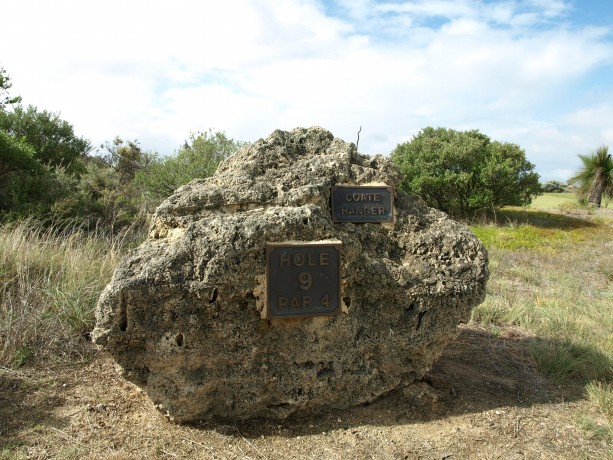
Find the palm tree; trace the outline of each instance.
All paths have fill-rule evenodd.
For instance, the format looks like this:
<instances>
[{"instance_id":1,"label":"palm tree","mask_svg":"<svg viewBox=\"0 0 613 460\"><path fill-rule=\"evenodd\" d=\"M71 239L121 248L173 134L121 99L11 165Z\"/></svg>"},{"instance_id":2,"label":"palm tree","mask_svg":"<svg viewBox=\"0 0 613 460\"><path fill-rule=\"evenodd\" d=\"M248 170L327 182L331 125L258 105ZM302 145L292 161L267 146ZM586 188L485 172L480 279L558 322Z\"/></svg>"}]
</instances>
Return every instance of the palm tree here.
<instances>
[{"instance_id":1,"label":"palm tree","mask_svg":"<svg viewBox=\"0 0 613 460\"><path fill-rule=\"evenodd\" d=\"M589 202L593 204L597 207L601 206L603 196L608 200L613 199L613 159L608 152L608 146L603 145L597 148L596 152L590 155L578 155L583 165L569 181L578 184L578 193L579 197L587 198Z\"/></svg>"}]
</instances>

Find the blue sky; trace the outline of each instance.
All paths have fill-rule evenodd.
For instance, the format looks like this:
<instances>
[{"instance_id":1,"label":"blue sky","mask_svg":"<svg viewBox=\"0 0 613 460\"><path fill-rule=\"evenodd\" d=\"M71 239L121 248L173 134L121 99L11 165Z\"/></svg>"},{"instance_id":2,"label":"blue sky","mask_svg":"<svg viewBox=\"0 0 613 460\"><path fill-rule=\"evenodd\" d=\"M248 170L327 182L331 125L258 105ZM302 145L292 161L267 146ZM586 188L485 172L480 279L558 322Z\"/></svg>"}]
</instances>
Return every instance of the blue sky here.
<instances>
[{"instance_id":1,"label":"blue sky","mask_svg":"<svg viewBox=\"0 0 613 460\"><path fill-rule=\"evenodd\" d=\"M117 136L139 140L145 149L167 154L179 147L191 132L213 128L241 140L252 141L269 135L273 130L315 125L329 129L335 136L354 142L361 125L360 152L386 154L427 126L479 130L495 140L519 143L544 179L566 180L578 165L577 154L588 153L603 144L613 147L613 1L513 0L508 1L446 0L325 0L237 0L222 2L205 1L120 0L100 2L77 0L3 0L0 34L0 63L13 79L13 93L21 95L24 103L56 112L75 126L76 132L98 145Z\"/></svg>"}]
</instances>

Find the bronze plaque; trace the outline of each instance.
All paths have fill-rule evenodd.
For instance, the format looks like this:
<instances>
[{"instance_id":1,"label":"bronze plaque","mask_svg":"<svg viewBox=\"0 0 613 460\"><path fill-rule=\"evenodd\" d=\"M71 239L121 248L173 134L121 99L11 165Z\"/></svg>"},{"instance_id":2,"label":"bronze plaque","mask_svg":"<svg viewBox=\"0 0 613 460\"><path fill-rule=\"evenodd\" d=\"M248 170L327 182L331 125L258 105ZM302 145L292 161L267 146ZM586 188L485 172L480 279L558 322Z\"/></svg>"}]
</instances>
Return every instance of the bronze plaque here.
<instances>
[{"instance_id":1,"label":"bronze plaque","mask_svg":"<svg viewBox=\"0 0 613 460\"><path fill-rule=\"evenodd\" d=\"M393 222L393 188L382 186L333 186L331 196L332 218L332 222L380 223Z\"/></svg>"},{"instance_id":2,"label":"bronze plaque","mask_svg":"<svg viewBox=\"0 0 613 460\"><path fill-rule=\"evenodd\" d=\"M340 268L341 264L341 244L329 243L267 243L267 269L266 273L267 297L267 319L278 318L295 318L338 314L341 310Z\"/></svg>"}]
</instances>

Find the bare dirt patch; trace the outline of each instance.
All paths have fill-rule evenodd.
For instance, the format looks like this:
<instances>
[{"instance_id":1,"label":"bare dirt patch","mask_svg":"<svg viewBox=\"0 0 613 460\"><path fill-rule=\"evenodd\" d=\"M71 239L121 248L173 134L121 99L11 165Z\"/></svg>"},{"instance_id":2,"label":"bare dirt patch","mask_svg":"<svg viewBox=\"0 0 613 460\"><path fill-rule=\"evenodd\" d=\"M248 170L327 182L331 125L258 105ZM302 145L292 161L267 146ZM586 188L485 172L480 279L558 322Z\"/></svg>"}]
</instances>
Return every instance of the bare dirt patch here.
<instances>
[{"instance_id":1,"label":"bare dirt patch","mask_svg":"<svg viewBox=\"0 0 613 460\"><path fill-rule=\"evenodd\" d=\"M528 350L529 336L512 329L501 329L495 334L476 325L461 326L460 334L423 381L404 391L394 391L371 404L308 418L294 418L281 423L261 420L238 424L232 422L182 426L169 422L139 389L120 377L110 357L101 353L82 363L47 365L41 363L18 370L0 369L0 458L209 458L230 459L301 458L452 459L547 459L610 458L612 451L605 441L588 438L576 425L577 413L590 410L580 387L555 385L537 372Z\"/></svg>"}]
</instances>

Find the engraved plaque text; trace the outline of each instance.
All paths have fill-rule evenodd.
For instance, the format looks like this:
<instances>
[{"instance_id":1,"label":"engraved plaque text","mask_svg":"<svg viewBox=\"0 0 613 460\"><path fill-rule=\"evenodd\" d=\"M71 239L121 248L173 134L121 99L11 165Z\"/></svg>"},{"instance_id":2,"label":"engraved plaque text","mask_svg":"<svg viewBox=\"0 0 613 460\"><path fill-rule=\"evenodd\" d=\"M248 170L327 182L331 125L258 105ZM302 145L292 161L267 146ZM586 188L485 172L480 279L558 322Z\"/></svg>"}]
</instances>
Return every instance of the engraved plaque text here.
<instances>
[{"instance_id":1,"label":"engraved plaque text","mask_svg":"<svg viewBox=\"0 0 613 460\"><path fill-rule=\"evenodd\" d=\"M341 244L329 243L267 243L267 318L291 318L338 314L341 309L340 288Z\"/></svg>"},{"instance_id":2,"label":"engraved plaque text","mask_svg":"<svg viewBox=\"0 0 613 460\"><path fill-rule=\"evenodd\" d=\"M337 222L376 223L393 222L393 188L381 186L336 186L332 188L331 206L332 204L332 221Z\"/></svg>"}]
</instances>

